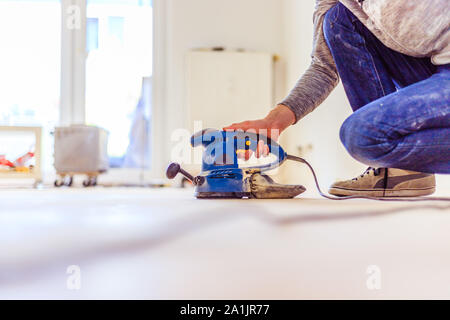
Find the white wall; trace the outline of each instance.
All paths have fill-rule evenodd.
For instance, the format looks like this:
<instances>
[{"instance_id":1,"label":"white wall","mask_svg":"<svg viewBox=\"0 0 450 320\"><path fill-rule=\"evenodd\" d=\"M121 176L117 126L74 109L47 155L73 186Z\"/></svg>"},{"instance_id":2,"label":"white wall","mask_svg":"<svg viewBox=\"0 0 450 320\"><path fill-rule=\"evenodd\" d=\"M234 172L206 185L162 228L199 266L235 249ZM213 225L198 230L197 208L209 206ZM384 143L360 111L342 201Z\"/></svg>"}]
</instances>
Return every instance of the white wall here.
<instances>
[{"instance_id":1,"label":"white wall","mask_svg":"<svg viewBox=\"0 0 450 320\"><path fill-rule=\"evenodd\" d=\"M185 88L184 79L186 67L185 61L186 53L193 48L220 46L232 49L237 48L274 53L279 52L282 45L282 10L278 0L165 0L167 7L166 52L167 56L166 73L166 100L165 106L168 112L174 111L178 114L184 110L185 104ZM184 127L183 119L174 117L167 126L171 128Z\"/></svg>"}]
</instances>

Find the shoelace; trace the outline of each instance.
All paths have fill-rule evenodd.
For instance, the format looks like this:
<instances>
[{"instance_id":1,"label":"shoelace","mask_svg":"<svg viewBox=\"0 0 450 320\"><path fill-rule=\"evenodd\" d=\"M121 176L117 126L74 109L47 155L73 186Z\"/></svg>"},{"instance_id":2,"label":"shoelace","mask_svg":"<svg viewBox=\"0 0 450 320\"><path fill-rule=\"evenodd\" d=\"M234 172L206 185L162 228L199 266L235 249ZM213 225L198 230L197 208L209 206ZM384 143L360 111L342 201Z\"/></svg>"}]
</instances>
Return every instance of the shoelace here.
<instances>
[{"instance_id":1,"label":"shoelace","mask_svg":"<svg viewBox=\"0 0 450 320\"><path fill-rule=\"evenodd\" d=\"M356 181L361 178L362 178L366 175L370 174L372 171L374 176L378 176L380 174L381 168L377 168L369 167L364 171L364 173L360 175L359 176L352 179L352 180Z\"/></svg>"}]
</instances>

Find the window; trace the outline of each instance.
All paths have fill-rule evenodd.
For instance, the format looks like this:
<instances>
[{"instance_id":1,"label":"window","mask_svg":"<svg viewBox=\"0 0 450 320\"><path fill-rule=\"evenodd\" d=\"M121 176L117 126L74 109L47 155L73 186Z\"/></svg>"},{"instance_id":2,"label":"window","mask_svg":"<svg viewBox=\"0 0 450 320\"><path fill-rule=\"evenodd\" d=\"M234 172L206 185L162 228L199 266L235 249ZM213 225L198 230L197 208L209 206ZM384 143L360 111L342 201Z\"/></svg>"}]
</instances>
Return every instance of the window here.
<instances>
[{"instance_id":1,"label":"window","mask_svg":"<svg viewBox=\"0 0 450 320\"><path fill-rule=\"evenodd\" d=\"M51 170L53 163L52 154L53 140L50 134L59 119L60 73L61 33L61 4L59 0L40 0L26 1L0 0L0 28L2 36L2 47L0 51L0 86L1 90L0 101L0 125L35 126L42 126L44 131L43 140L44 155L43 160L44 170ZM0 150L0 154L7 153L8 150Z\"/></svg>"},{"instance_id":2,"label":"window","mask_svg":"<svg viewBox=\"0 0 450 320\"><path fill-rule=\"evenodd\" d=\"M150 1L109 1L87 0L87 45L88 53L86 63L86 123L101 126L109 131L109 142L108 149L111 167L142 168L148 168L150 164L150 135L152 64L152 9Z\"/></svg>"},{"instance_id":3,"label":"window","mask_svg":"<svg viewBox=\"0 0 450 320\"><path fill-rule=\"evenodd\" d=\"M111 167L149 169L151 165L151 139L153 64L153 0L0 0L0 25L3 45L0 54L0 125L43 126L43 168L46 173L53 172L53 139L51 133L55 126L81 122L102 127L109 131L109 144L108 149ZM72 16L79 21L70 28L68 22Z\"/></svg>"}]
</instances>

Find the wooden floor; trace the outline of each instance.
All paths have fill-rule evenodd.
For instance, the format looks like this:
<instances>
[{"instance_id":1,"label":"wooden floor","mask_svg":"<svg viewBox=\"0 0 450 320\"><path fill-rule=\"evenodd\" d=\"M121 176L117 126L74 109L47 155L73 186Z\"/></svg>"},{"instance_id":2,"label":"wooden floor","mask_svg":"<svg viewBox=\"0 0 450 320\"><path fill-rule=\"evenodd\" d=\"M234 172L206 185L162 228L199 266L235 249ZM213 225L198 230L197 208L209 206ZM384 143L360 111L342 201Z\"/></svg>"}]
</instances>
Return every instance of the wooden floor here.
<instances>
[{"instance_id":1,"label":"wooden floor","mask_svg":"<svg viewBox=\"0 0 450 320\"><path fill-rule=\"evenodd\" d=\"M385 203L357 200L334 202L329 200L300 198L292 200L195 200L190 190L164 189L126 189L99 188L63 190L0 190L0 298L53 298L68 299L89 298L202 299L264 299L359 298L450 298L450 203ZM69 290L67 268L73 264L81 269L81 289ZM378 290L369 285L376 275L382 287Z\"/></svg>"}]
</instances>

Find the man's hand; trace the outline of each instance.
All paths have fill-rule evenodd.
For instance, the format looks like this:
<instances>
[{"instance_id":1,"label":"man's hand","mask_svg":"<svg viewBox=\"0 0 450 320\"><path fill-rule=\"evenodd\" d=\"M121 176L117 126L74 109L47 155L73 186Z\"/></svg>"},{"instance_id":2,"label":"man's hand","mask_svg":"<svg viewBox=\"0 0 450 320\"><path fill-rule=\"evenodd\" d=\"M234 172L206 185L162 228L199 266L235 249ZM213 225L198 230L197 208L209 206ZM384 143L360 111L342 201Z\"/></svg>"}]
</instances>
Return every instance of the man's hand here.
<instances>
[{"instance_id":1,"label":"man's hand","mask_svg":"<svg viewBox=\"0 0 450 320\"><path fill-rule=\"evenodd\" d=\"M295 122L295 116L291 109L281 104L275 107L265 118L257 120L246 121L233 124L222 129L226 131L233 131L240 130L263 134L274 140L278 140L280 133ZM256 153L256 157L265 156L269 155L269 148L262 140L259 141ZM243 155L239 154L240 158L247 160L251 157L253 151L249 150Z\"/></svg>"}]
</instances>

